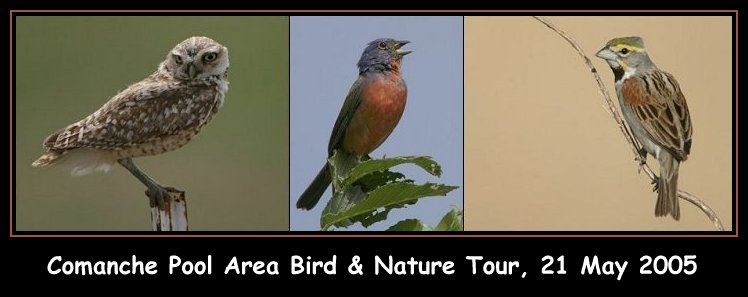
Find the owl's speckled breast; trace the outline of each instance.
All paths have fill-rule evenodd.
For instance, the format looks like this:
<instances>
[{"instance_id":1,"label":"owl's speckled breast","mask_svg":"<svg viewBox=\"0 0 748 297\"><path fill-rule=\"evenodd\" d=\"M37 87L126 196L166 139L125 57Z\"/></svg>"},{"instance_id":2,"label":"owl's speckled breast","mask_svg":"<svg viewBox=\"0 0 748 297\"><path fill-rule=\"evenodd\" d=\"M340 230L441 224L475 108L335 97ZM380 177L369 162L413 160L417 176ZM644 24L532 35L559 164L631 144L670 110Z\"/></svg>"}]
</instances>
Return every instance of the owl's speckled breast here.
<instances>
[{"instance_id":1,"label":"owl's speckled breast","mask_svg":"<svg viewBox=\"0 0 748 297\"><path fill-rule=\"evenodd\" d=\"M183 131L176 134L158 139L151 140L147 142L131 146L120 150L116 150L115 153L118 159L131 157L151 156L175 150L185 145L196 135L200 132L200 127Z\"/></svg>"}]
</instances>

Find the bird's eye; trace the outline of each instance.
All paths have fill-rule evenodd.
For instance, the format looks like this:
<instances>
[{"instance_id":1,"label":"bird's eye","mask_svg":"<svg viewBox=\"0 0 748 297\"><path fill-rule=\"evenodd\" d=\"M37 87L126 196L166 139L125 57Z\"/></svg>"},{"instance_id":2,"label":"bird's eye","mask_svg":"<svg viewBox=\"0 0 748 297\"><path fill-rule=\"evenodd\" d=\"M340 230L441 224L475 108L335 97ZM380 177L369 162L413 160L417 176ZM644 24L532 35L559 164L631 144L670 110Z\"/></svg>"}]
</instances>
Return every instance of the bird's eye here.
<instances>
[{"instance_id":1,"label":"bird's eye","mask_svg":"<svg viewBox=\"0 0 748 297\"><path fill-rule=\"evenodd\" d=\"M217 54L213 52L209 53L208 53L203 56L204 61L208 62L212 62L213 61L217 58Z\"/></svg>"},{"instance_id":2,"label":"bird's eye","mask_svg":"<svg viewBox=\"0 0 748 297\"><path fill-rule=\"evenodd\" d=\"M386 43L384 42L380 42L378 46L380 50L381 49L386 49Z\"/></svg>"},{"instance_id":3,"label":"bird's eye","mask_svg":"<svg viewBox=\"0 0 748 297\"><path fill-rule=\"evenodd\" d=\"M181 57L181 56L175 54L174 56L173 54L173 58L175 62L179 65L181 65L183 62L182 58Z\"/></svg>"},{"instance_id":4,"label":"bird's eye","mask_svg":"<svg viewBox=\"0 0 748 297\"><path fill-rule=\"evenodd\" d=\"M622 50L621 48L620 54L621 52L624 56L625 55L629 53L629 49L625 48L624 48Z\"/></svg>"}]
</instances>

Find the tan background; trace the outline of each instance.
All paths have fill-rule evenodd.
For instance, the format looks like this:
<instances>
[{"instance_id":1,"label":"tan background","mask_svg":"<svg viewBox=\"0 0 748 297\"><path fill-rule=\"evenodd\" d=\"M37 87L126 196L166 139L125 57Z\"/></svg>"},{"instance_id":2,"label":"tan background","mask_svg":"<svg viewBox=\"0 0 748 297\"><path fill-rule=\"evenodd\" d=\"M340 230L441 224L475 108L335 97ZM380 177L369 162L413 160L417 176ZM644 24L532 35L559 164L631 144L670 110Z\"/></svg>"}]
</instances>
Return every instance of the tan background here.
<instances>
[{"instance_id":1,"label":"tan background","mask_svg":"<svg viewBox=\"0 0 748 297\"><path fill-rule=\"evenodd\" d=\"M711 224L697 208L681 199L681 221L653 217L656 196L645 174L638 174L632 151L603 105L595 83L584 63L564 40L531 17L465 17L465 214L465 230L714 230ZM643 37L650 56L659 67L671 73L678 79L688 102L694 127L694 141L690 157L681 167L679 187L700 197L716 210L728 231L732 225L732 108L731 104L732 26L730 17L549 17L549 19L575 39L592 59L614 97L613 75L606 63L593 55L612 37L635 35ZM650 156L649 164L657 164Z\"/></svg>"}]
</instances>

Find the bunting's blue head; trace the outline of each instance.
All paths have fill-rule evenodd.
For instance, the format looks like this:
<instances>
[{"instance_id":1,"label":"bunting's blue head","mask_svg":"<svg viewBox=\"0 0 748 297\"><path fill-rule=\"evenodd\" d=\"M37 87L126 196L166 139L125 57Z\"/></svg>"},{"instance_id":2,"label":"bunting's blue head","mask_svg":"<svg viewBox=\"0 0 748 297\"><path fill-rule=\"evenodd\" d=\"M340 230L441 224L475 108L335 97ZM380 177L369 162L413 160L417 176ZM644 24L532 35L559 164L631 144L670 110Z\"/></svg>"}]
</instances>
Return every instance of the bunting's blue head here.
<instances>
[{"instance_id":1,"label":"bunting's blue head","mask_svg":"<svg viewBox=\"0 0 748 297\"><path fill-rule=\"evenodd\" d=\"M401 49L404 45L410 42L406 40L397 40L389 38L380 38L369 43L363 52L357 65L358 65L360 73L373 70L383 71L396 69L399 70L399 65L402 57L412 52L413 51Z\"/></svg>"}]
</instances>

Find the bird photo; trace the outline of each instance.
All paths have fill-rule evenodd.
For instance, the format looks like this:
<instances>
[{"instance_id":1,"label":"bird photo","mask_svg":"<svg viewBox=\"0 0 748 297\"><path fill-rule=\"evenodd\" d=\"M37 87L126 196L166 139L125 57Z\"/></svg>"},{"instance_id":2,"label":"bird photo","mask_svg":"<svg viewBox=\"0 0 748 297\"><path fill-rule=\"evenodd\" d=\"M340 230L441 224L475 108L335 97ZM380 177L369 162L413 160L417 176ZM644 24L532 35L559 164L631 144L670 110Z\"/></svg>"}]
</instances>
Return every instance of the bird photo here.
<instances>
[{"instance_id":1,"label":"bird photo","mask_svg":"<svg viewBox=\"0 0 748 297\"><path fill-rule=\"evenodd\" d=\"M163 205L167 189L142 171L134 163L131 158L161 154L177 149L187 144L210 121L223 105L225 95L228 90L229 53L227 48L207 37L190 37L177 45L171 50L155 72L143 80L133 84L112 98L99 109L83 119L49 135L42 144L47 151L31 164L36 167L56 165L67 167L73 175L85 175L97 171L108 172L115 163L119 163L146 186L148 195L154 205Z\"/></svg>"},{"instance_id":2,"label":"bird photo","mask_svg":"<svg viewBox=\"0 0 748 297\"><path fill-rule=\"evenodd\" d=\"M655 181L654 190L658 192L655 210L655 215L659 217L670 215L675 220L680 220L680 208L677 195L679 166L681 162L686 161L691 150L693 130L690 115L684 94L674 76L658 68L648 55L641 37L620 37L611 40L595 55L607 62L614 73L616 93L619 99L622 113L634 136L641 146L640 155L642 165L646 163L647 154L652 155L660 164L660 175Z\"/></svg>"},{"instance_id":3,"label":"bird photo","mask_svg":"<svg viewBox=\"0 0 748 297\"><path fill-rule=\"evenodd\" d=\"M291 99L290 121L291 125L290 184L289 208L291 231L343 231L386 230L404 220L417 219L428 229L437 225L447 212L462 209L462 17L410 17L364 16L358 17L292 16L291 21ZM350 223L331 223L322 219L328 213L344 213L332 208L353 196L335 194L357 189L357 181L349 187L335 183L341 172L333 160L348 158L354 164L382 162L410 156L429 157L441 167L440 174L432 174L413 164L403 164L390 168L391 172L405 175L399 182L411 182L410 185L389 183L394 187L421 186L428 183L450 186L445 194L425 195L414 204L395 209L384 207L364 211L370 214L382 211L372 222L354 221ZM362 182L360 189L369 199L385 186L370 186ZM387 194L386 200L396 196Z\"/></svg>"},{"instance_id":4,"label":"bird photo","mask_svg":"<svg viewBox=\"0 0 748 297\"><path fill-rule=\"evenodd\" d=\"M77 232L90 231L105 232L171 230L208 231L288 231L289 73L289 16L57 16L40 16L18 16L15 23L13 120L15 125L13 167L15 171L13 201L15 229L19 232Z\"/></svg>"},{"instance_id":5,"label":"bird photo","mask_svg":"<svg viewBox=\"0 0 748 297\"><path fill-rule=\"evenodd\" d=\"M650 232L731 230L735 214L733 185L735 96L734 87L734 18L729 16L465 16L465 231L633 231Z\"/></svg>"},{"instance_id":6,"label":"bird photo","mask_svg":"<svg viewBox=\"0 0 748 297\"><path fill-rule=\"evenodd\" d=\"M407 98L407 86L402 76L401 69L403 57L413 51L402 49L410 41L387 38L380 38L368 43L357 64L359 75L347 95L332 131L328 146L328 157L332 156L335 149L341 149L355 156L360 159L365 157L384 142L396 127L405 109ZM322 195L332 182L327 162L325 164L309 186L301 195L296 204L297 208L310 210L318 203Z\"/></svg>"}]
</instances>

